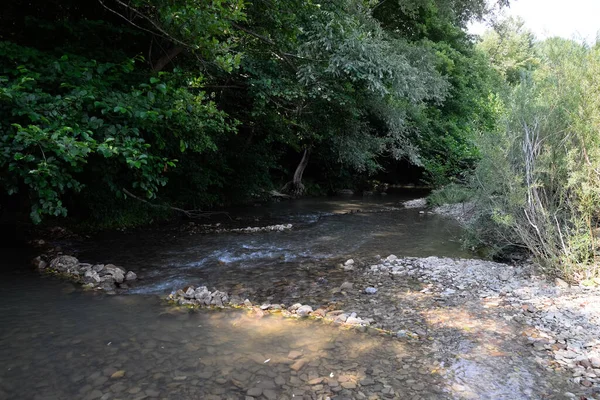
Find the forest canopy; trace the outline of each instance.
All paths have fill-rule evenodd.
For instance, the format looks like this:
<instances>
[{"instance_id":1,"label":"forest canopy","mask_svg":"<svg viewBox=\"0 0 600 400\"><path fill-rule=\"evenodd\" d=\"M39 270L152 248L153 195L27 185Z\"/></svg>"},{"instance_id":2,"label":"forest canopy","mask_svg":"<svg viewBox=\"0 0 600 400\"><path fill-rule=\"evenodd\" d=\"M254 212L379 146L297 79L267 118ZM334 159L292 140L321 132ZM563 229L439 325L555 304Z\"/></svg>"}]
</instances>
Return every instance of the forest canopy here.
<instances>
[{"instance_id":1,"label":"forest canopy","mask_svg":"<svg viewBox=\"0 0 600 400\"><path fill-rule=\"evenodd\" d=\"M464 28L468 21L486 16L489 11L484 0L337 0L327 1L159 0L33 1L27 8L14 1L5 6L0 23L0 163L3 207L27 211L36 224L46 217L71 216L119 225L148 217L135 215L127 193L156 203L196 209L213 208L257 198L275 188L295 195L328 193L344 187L364 189L383 167L403 162L416 167L420 179L438 186L459 179L474 166L480 155L474 140L477 133L495 126L496 107L490 100L504 71L495 69Z\"/></svg>"}]
</instances>

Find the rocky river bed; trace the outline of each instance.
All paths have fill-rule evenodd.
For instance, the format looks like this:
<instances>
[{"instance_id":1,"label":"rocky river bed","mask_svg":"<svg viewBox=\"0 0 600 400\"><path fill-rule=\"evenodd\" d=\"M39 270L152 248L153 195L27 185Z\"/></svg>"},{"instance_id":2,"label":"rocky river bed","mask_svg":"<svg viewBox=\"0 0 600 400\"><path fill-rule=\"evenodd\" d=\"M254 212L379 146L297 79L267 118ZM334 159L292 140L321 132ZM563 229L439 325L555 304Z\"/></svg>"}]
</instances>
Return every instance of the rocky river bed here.
<instances>
[{"instance_id":1,"label":"rocky river bed","mask_svg":"<svg viewBox=\"0 0 600 400\"><path fill-rule=\"evenodd\" d=\"M450 221L416 210L334 215L309 223L296 219L293 228L281 231L223 232L214 236L190 235L161 242L139 235L129 240L126 234L95 243L97 251L82 249L77 256L90 265L110 265L107 275L118 280L129 270L138 278L105 290L81 291L78 286L51 278L41 278L23 260L7 261L8 268L0 280L0 398L17 399L282 399L599 399L598 338L599 327L598 290L546 279L528 265L508 265L461 257L461 250L451 248L455 231ZM388 255L393 248L413 257ZM453 258L430 256L442 253ZM66 253L69 245L60 243Z\"/></svg>"}]
</instances>

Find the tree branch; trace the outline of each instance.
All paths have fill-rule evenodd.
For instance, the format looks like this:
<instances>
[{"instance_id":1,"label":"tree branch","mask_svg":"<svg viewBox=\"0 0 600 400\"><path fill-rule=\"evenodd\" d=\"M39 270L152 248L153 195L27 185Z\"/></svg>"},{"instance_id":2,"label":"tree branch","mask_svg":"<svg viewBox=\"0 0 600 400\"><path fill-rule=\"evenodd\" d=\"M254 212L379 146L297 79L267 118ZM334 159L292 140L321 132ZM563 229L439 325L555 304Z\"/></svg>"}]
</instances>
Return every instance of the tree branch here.
<instances>
[{"instance_id":1,"label":"tree branch","mask_svg":"<svg viewBox=\"0 0 600 400\"><path fill-rule=\"evenodd\" d=\"M146 200L135 195L126 189L122 188L123 192L129 196L153 208L161 208L168 209L179 212L183 214L189 218L207 218L216 215L222 214L226 216L231 219L229 213L221 211L214 212L210 212L198 210L186 210L179 208L166 205L155 204L151 203Z\"/></svg>"}]
</instances>

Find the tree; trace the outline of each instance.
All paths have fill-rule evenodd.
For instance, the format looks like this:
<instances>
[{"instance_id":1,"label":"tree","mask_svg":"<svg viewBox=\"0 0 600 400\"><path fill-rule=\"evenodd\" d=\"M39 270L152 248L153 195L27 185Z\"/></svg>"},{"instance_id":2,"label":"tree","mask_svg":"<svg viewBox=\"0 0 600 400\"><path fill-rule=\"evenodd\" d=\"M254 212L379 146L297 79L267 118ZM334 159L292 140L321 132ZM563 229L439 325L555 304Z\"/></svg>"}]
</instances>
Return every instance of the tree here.
<instances>
[{"instance_id":1,"label":"tree","mask_svg":"<svg viewBox=\"0 0 600 400\"><path fill-rule=\"evenodd\" d=\"M492 30L487 31L482 37L479 47L483 52L487 54L493 66L504 78L508 83L513 85L519 82L525 72L534 70L539 64L539 59L536 54L535 45L535 39L533 33L526 28L524 21L520 18L510 17L495 24Z\"/></svg>"}]
</instances>

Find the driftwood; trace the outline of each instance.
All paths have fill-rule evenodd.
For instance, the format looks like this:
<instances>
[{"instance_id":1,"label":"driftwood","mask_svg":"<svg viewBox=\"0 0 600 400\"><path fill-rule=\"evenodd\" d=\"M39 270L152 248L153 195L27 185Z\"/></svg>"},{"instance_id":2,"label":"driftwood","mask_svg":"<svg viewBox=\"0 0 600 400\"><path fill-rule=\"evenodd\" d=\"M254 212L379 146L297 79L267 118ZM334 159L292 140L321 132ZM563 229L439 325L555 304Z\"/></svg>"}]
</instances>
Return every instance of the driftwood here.
<instances>
[{"instance_id":1,"label":"driftwood","mask_svg":"<svg viewBox=\"0 0 600 400\"><path fill-rule=\"evenodd\" d=\"M186 210L179 208L167 205L154 204L146 200L135 195L126 189L122 188L123 192L129 196L139 201L144 203L149 206L154 208L158 208L169 209L181 213L187 217L192 219L203 218L208 218L215 215L225 215L231 219L229 213L222 211L214 211L190 210Z\"/></svg>"}]
</instances>

